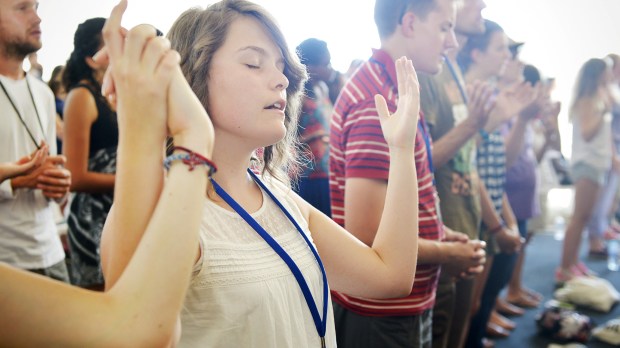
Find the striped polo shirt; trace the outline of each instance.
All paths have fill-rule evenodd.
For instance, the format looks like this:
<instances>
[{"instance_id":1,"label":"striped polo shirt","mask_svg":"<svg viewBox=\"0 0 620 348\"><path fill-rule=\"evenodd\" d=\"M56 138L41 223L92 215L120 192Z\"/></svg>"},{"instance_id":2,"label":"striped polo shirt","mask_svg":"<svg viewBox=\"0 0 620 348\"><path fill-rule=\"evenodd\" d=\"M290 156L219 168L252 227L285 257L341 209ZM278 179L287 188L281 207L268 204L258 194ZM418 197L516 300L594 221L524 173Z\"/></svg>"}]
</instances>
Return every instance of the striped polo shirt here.
<instances>
[{"instance_id":1,"label":"striped polo shirt","mask_svg":"<svg viewBox=\"0 0 620 348\"><path fill-rule=\"evenodd\" d=\"M397 86L394 60L384 51L375 49L371 58L360 67L343 88L334 108L330 134L330 183L332 214L335 221L344 227L344 210L345 182L347 178L363 178L387 180L389 171L389 150L381 129L379 118L374 101L374 95L379 94L385 96L390 112L395 112L397 103ZM418 315L434 306L437 281L440 270L440 265L418 265L411 294L405 298L382 300L359 298L336 292L332 293L334 301L358 314L370 316L409 315ZM429 164L423 130L418 128L415 141L415 157L419 195L419 236L424 239L439 240L443 237L443 228L436 209L438 201Z\"/></svg>"}]
</instances>

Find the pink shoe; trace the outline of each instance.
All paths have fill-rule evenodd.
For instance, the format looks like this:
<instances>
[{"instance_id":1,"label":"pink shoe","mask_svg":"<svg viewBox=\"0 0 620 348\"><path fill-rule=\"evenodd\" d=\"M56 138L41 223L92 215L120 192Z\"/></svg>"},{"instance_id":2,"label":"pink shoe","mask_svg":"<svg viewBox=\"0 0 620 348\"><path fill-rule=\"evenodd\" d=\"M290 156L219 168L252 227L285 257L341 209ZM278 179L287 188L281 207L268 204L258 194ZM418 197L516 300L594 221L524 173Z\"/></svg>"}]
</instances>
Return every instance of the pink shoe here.
<instances>
[{"instance_id":1,"label":"pink shoe","mask_svg":"<svg viewBox=\"0 0 620 348\"><path fill-rule=\"evenodd\" d=\"M582 262L579 262L571 267L571 268L582 276L590 277L594 277L598 276L598 274L590 269Z\"/></svg>"},{"instance_id":2,"label":"pink shoe","mask_svg":"<svg viewBox=\"0 0 620 348\"><path fill-rule=\"evenodd\" d=\"M611 227L604 232L603 237L604 240L620 240L620 232L619 232L615 229L617 228Z\"/></svg>"},{"instance_id":3,"label":"pink shoe","mask_svg":"<svg viewBox=\"0 0 620 348\"><path fill-rule=\"evenodd\" d=\"M574 278L577 277L584 276L574 268L576 267L574 266L569 269L566 269L559 267L556 269L555 276L556 287L563 287L567 281L569 281Z\"/></svg>"}]
</instances>

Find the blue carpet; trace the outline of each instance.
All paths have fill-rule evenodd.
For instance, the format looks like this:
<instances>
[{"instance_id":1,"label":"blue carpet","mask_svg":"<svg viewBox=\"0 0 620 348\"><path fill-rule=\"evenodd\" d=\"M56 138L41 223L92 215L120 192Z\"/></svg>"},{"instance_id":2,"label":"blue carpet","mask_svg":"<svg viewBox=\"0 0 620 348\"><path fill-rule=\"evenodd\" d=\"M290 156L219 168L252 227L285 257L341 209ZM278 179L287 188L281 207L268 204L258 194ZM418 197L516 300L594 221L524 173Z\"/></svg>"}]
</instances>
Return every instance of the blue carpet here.
<instances>
[{"instance_id":1,"label":"blue carpet","mask_svg":"<svg viewBox=\"0 0 620 348\"><path fill-rule=\"evenodd\" d=\"M552 234L541 234L535 236L527 247L525 265L523 275L523 282L526 286L539 292L545 296L545 301L553 297L554 288L554 272L560 261L562 242L555 240ZM541 308L526 310L525 316L517 317L510 317L519 325L508 338L495 340L497 348L523 348L527 347L538 348L546 348L548 344L554 342L538 335L535 319ZM587 266L604 278L610 281L620 291L620 272L611 272L607 270L606 260L588 259L585 248L582 248L582 259ZM578 312L590 316L596 325L600 325L612 319L620 317L620 305L616 305L609 313L602 313L582 308L577 308ZM592 348L607 348L612 346L592 338L586 345ZM582 246L586 246L587 242L583 241Z\"/></svg>"}]
</instances>

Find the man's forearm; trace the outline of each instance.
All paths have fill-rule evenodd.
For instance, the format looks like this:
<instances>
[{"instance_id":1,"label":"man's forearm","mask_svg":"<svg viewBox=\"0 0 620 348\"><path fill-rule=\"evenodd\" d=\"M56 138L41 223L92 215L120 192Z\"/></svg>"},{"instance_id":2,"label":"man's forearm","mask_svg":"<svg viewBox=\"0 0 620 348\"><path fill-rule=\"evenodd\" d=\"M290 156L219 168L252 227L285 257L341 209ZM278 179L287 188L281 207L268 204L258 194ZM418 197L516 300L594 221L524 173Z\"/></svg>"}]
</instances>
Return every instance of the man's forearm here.
<instances>
[{"instance_id":1,"label":"man's forearm","mask_svg":"<svg viewBox=\"0 0 620 348\"><path fill-rule=\"evenodd\" d=\"M441 137L433 141L432 157L435 168L439 168L446 164L449 160L453 158L458 150L469 140L477 134L478 128L468 118L452 129Z\"/></svg>"}]
</instances>

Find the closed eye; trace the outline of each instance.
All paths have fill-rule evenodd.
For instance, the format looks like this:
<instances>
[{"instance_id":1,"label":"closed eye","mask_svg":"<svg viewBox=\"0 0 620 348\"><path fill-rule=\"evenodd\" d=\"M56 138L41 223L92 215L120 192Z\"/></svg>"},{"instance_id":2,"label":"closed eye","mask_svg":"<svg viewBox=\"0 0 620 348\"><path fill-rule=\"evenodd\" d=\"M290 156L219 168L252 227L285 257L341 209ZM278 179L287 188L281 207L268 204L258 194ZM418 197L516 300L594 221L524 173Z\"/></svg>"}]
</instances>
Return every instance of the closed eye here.
<instances>
[{"instance_id":1,"label":"closed eye","mask_svg":"<svg viewBox=\"0 0 620 348\"><path fill-rule=\"evenodd\" d=\"M248 68L253 69L259 69L260 67L255 65L249 64L245 64Z\"/></svg>"}]
</instances>

